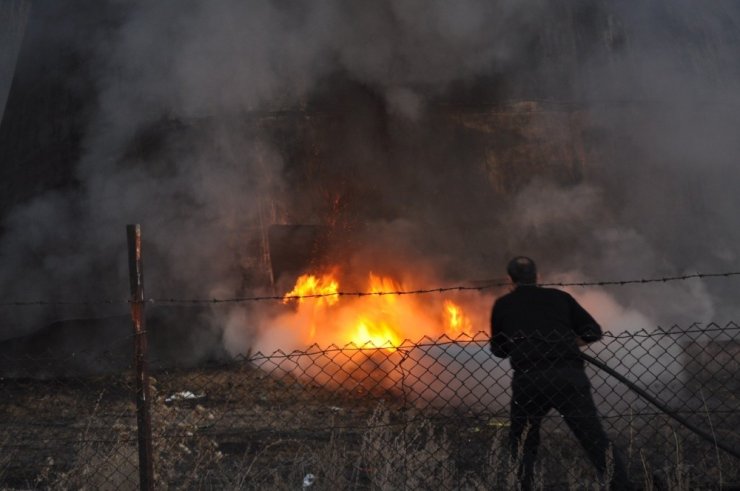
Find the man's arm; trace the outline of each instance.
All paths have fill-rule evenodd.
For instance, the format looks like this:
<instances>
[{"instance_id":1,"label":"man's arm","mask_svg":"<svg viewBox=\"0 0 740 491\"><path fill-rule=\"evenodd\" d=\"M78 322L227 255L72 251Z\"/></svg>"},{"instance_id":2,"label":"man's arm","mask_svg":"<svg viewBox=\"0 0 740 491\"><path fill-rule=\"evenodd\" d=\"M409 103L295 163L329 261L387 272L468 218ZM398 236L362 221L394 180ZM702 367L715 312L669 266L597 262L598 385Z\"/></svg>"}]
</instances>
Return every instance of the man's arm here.
<instances>
[{"instance_id":1,"label":"man's arm","mask_svg":"<svg viewBox=\"0 0 740 491\"><path fill-rule=\"evenodd\" d=\"M500 358L505 358L509 356L510 340L502 331L502 324L500 316L500 307L496 308L499 304L495 303L492 311L490 324L491 330L491 338L490 345L493 355Z\"/></svg>"},{"instance_id":2,"label":"man's arm","mask_svg":"<svg viewBox=\"0 0 740 491\"><path fill-rule=\"evenodd\" d=\"M584 346L599 340L603 335L601 327L589 313L571 296L571 318L573 329L577 336L576 340L577 346Z\"/></svg>"},{"instance_id":3,"label":"man's arm","mask_svg":"<svg viewBox=\"0 0 740 491\"><path fill-rule=\"evenodd\" d=\"M590 344L590 343L586 341L582 338L579 336L577 336L576 339L576 343L578 347L582 347L587 345Z\"/></svg>"}]
</instances>

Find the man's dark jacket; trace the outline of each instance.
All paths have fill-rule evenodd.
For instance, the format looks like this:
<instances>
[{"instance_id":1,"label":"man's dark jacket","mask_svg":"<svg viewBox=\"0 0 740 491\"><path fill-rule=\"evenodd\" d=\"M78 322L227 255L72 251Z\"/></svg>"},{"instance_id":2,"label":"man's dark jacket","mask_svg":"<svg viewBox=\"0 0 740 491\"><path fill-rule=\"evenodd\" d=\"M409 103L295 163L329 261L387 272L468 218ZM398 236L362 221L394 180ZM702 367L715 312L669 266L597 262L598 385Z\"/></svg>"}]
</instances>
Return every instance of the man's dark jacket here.
<instances>
[{"instance_id":1,"label":"man's dark jacket","mask_svg":"<svg viewBox=\"0 0 740 491\"><path fill-rule=\"evenodd\" d=\"M576 336L588 343L598 340L602 335L602 330L590 314L569 294L560 290L520 284L514 291L499 298L494 305L491 317L491 350L495 356L503 358L510 357L513 370L523 372L545 370L556 368L583 368L583 363L576 340Z\"/></svg>"}]
</instances>

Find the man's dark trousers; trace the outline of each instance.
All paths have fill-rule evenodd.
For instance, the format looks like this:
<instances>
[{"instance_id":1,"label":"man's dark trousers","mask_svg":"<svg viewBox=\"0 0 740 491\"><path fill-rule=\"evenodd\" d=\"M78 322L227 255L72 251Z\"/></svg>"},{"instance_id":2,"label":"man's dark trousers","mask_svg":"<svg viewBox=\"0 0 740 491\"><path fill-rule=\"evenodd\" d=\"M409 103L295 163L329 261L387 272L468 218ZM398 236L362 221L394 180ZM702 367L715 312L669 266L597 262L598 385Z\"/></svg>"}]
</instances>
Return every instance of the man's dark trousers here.
<instances>
[{"instance_id":1,"label":"man's dark trousers","mask_svg":"<svg viewBox=\"0 0 740 491\"><path fill-rule=\"evenodd\" d=\"M519 475L523 490L531 489L533 477L533 470L540 438L539 432L542 419L551 408L557 409L584 449L600 475L604 476L607 469L607 453L613 450L601 425L591 393L589 380L582 368L554 368L549 370L535 371L515 371L512 382L511 426L509 443L512 456L521 457ZM622 459L617 451L613 451L611 489L630 489ZM526 436L523 445L520 440L526 431Z\"/></svg>"}]
</instances>

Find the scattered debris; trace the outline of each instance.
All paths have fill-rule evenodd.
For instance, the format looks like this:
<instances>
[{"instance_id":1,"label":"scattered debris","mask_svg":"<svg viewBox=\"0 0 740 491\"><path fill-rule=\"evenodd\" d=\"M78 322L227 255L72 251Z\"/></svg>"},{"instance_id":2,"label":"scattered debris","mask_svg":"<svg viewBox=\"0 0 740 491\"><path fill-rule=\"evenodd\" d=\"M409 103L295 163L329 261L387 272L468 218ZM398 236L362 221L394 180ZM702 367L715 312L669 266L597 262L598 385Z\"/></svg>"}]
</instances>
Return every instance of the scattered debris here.
<instances>
[{"instance_id":1,"label":"scattered debris","mask_svg":"<svg viewBox=\"0 0 740 491\"><path fill-rule=\"evenodd\" d=\"M172 404L179 401L191 401L189 402L205 399L206 395L204 392L195 393L190 391L180 391L182 392L177 392L165 398L165 404Z\"/></svg>"},{"instance_id":2,"label":"scattered debris","mask_svg":"<svg viewBox=\"0 0 740 491\"><path fill-rule=\"evenodd\" d=\"M487 422L488 426L492 427L496 427L500 428L507 427L511 424L510 423L508 419L498 418L492 418Z\"/></svg>"},{"instance_id":3,"label":"scattered debris","mask_svg":"<svg viewBox=\"0 0 740 491\"><path fill-rule=\"evenodd\" d=\"M314 475L310 473L304 476L302 488L305 489L310 487L314 484L316 479L315 475Z\"/></svg>"}]
</instances>

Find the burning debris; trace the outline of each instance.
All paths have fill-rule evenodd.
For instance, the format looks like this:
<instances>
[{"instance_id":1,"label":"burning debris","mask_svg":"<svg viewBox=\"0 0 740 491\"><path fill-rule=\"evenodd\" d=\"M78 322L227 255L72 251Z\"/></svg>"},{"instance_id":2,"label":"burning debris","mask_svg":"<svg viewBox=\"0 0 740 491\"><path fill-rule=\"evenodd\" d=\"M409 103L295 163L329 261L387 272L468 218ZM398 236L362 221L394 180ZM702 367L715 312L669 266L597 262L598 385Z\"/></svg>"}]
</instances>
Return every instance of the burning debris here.
<instances>
[{"instance_id":1,"label":"burning debris","mask_svg":"<svg viewBox=\"0 0 740 491\"><path fill-rule=\"evenodd\" d=\"M284 303L295 305L295 326L305 345L318 344L322 346L335 345L343 346L348 345L363 349L382 348L392 352L405 340L417 340L426 336L435 337L446 335L452 338L463 336L471 337L474 333L472 320L467 316L462 307L449 298L432 299L409 295L400 298L408 289L392 277L376 275L371 272L368 276L365 290L354 295L340 292L340 284L336 274L324 274L320 275L306 274L299 277L293 289L284 295ZM478 326L482 331L486 326Z\"/></svg>"},{"instance_id":2,"label":"burning debris","mask_svg":"<svg viewBox=\"0 0 740 491\"><path fill-rule=\"evenodd\" d=\"M198 401L206 398L205 392L194 392L187 390L174 393L164 399L165 404L169 405L173 404L177 402L190 402L194 404Z\"/></svg>"},{"instance_id":3,"label":"burning debris","mask_svg":"<svg viewBox=\"0 0 740 491\"><path fill-rule=\"evenodd\" d=\"M475 405L495 403L493 394L482 394L466 380L443 380L442 375L448 367L470 362L471 373L480 371L479 381L494 373L498 377L506 376L479 346L487 338L485 321L491 304L490 296L471 292L461 295L455 292L426 295L409 294L417 284L386 274L349 275L336 266L328 272L317 272L300 275L291 288L286 288L281 309L269 309L259 319L264 329L256 343L261 354L268 354L276 351L288 361L277 368L270 358L258 354L252 359L256 366L270 373L283 373L334 390L346 391L359 396L370 394L380 397L398 397L402 388L413 388L408 404L432 405L439 395L447 390L465 392L460 400Z\"/></svg>"}]
</instances>

